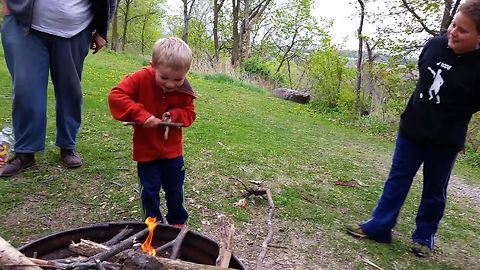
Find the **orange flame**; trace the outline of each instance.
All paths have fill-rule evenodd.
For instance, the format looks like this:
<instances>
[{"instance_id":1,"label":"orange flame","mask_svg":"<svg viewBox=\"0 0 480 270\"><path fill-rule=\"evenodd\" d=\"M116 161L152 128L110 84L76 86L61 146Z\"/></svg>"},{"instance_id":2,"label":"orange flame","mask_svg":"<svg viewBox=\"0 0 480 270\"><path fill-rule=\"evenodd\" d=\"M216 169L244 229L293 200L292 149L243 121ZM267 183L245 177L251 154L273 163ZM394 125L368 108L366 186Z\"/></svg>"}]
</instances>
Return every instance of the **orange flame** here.
<instances>
[{"instance_id":1,"label":"orange flame","mask_svg":"<svg viewBox=\"0 0 480 270\"><path fill-rule=\"evenodd\" d=\"M156 226L156 218L154 217L148 217L145 221L145 222L148 227L149 233L146 240L145 241L141 246L142 250L150 255L155 256L156 254L156 252L155 248L152 247L151 244L153 238L153 234Z\"/></svg>"}]
</instances>

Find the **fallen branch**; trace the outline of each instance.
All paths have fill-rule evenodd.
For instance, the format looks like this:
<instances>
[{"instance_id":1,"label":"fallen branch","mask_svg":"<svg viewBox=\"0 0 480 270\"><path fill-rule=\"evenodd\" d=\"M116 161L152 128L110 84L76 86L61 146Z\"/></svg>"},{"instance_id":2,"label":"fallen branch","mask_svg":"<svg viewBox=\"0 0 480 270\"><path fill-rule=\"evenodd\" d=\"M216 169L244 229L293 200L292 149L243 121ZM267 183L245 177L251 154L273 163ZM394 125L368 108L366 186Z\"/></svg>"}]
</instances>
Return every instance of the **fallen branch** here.
<instances>
[{"instance_id":1,"label":"fallen branch","mask_svg":"<svg viewBox=\"0 0 480 270\"><path fill-rule=\"evenodd\" d=\"M273 236L273 220L275 209L273 201L270 190L266 188L266 192L269 205L269 213L267 222L268 226L269 227L267 236L263 242L262 245L262 249L257 259L256 269L263 269L263 262L265 258L266 254L268 250L268 245L271 241Z\"/></svg>"},{"instance_id":2,"label":"fallen branch","mask_svg":"<svg viewBox=\"0 0 480 270\"><path fill-rule=\"evenodd\" d=\"M4 270L10 269L14 266L21 266L22 270L39 270L43 269L39 267L30 260L23 254L1 237L0 238L0 269L6 269Z\"/></svg>"}]
</instances>

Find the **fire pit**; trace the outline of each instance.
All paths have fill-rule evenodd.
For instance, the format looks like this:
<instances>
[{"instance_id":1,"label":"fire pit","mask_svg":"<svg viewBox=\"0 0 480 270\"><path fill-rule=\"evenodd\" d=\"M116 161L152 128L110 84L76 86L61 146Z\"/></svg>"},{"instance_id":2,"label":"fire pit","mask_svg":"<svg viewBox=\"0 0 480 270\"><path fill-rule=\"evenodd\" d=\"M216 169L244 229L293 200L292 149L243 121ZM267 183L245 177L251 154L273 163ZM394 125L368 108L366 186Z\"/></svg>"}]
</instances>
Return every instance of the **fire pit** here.
<instances>
[{"instance_id":1,"label":"fire pit","mask_svg":"<svg viewBox=\"0 0 480 270\"><path fill-rule=\"evenodd\" d=\"M29 243L19 248L19 251L30 257L36 257L41 259L50 260L64 258L74 255L68 248L72 241L77 242L81 239L86 239L100 243L107 241L116 235L127 226L133 230L132 235L146 228L145 223L132 221L133 222L115 222L96 224L91 226L74 229L61 232L44 237ZM219 252L219 247L216 242L198 233L189 231L186 235L181 247L180 259L186 261L202 264L210 265L214 265ZM174 239L178 234L180 229L168 225L160 224L157 228L151 245L160 246ZM229 267L236 269L244 269L244 267L236 257L232 256ZM139 240L141 243L145 238Z\"/></svg>"}]
</instances>

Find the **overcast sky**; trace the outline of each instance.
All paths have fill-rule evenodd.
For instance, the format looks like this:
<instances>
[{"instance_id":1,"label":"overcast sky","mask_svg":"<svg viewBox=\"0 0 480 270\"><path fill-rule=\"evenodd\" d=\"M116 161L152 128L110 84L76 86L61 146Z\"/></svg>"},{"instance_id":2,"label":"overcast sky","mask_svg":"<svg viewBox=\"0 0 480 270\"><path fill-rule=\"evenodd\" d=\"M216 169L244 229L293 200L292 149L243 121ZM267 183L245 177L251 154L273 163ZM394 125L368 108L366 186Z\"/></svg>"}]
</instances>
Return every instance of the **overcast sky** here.
<instances>
[{"instance_id":1,"label":"overcast sky","mask_svg":"<svg viewBox=\"0 0 480 270\"><path fill-rule=\"evenodd\" d=\"M316 0L313 9L313 15L317 17L329 18L334 20L333 26L329 31L332 37L334 43L338 45L343 44L343 48L356 50L358 46L358 42L356 39L356 33L359 23L359 17L357 14L358 2L354 0ZM182 2L178 0L167 0L167 1L173 10L180 12ZM368 25L364 25L364 34L368 34L369 30L374 28Z\"/></svg>"}]
</instances>

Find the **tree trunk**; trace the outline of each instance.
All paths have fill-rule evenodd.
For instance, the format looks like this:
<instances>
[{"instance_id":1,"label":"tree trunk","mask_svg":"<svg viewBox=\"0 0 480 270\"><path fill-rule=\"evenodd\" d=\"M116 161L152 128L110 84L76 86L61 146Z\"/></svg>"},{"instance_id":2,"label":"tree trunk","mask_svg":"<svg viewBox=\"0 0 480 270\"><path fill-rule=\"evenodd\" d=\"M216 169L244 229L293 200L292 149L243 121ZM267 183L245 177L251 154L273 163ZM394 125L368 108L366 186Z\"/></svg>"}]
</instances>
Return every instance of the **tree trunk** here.
<instances>
[{"instance_id":1,"label":"tree trunk","mask_svg":"<svg viewBox=\"0 0 480 270\"><path fill-rule=\"evenodd\" d=\"M214 0L214 10L213 27L214 47L214 56L213 61L214 59L214 64L217 64L219 60L219 53L220 49L219 44L218 31L219 17L220 11L223 5L225 0Z\"/></svg>"},{"instance_id":2,"label":"tree trunk","mask_svg":"<svg viewBox=\"0 0 480 270\"><path fill-rule=\"evenodd\" d=\"M250 8L250 0L244 0L244 13L243 26L242 33L246 33L244 35L244 45L245 43L244 57L248 57L250 52L250 48L251 44L250 43L251 23L249 18L251 13Z\"/></svg>"},{"instance_id":3,"label":"tree trunk","mask_svg":"<svg viewBox=\"0 0 480 270\"><path fill-rule=\"evenodd\" d=\"M129 19L128 21L129 10L130 4L131 4L133 0L126 0L125 2L125 6L124 23L123 29L122 44L122 51L126 51L125 50L127 39L127 33L128 25Z\"/></svg>"},{"instance_id":4,"label":"tree trunk","mask_svg":"<svg viewBox=\"0 0 480 270\"><path fill-rule=\"evenodd\" d=\"M183 41L188 44L189 26L188 6L188 1L186 0L182 0L183 2L183 16L184 24L182 38Z\"/></svg>"},{"instance_id":5,"label":"tree trunk","mask_svg":"<svg viewBox=\"0 0 480 270\"><path fill-rule=\"evenodd\" d=\"M362 33L365 13L365 9L364 2L361 0L357 0L360 5L361 9L361 13L360 24L358 30L358 45L357 67L356 92L356 99L355 106L356 110L360 115L361 111L361 101L360 97L361 91L360 92L361 87L362 77L362 68L363 46L363 40Z\"/></svg>"},{"instance_id":6,"label":"tree trunk","mask_svg":"<svg viewBox=\"0 0 480 270\"><path fill-rule=\"evenodd\" d=\"M233 37L232 52L231 59L231 63L233 66L237 66L239 60L240 52L240 44L241 40L240 38L238 26L239 18L240 0L232 0L232 10L233 14L232 19L232 24L233 28L232 31Z\"/></svg>"},{"instance_id":7,"label":"tree trunk","mask_svg":"<svg viewBox=\"0 0 480 270\"><path fill-rule=\"evenodd\" d=\"M111 46L111 50L116 51L118 50L118 44L119 40L118 31L118 12L119 8L120 0L116 0L117 2L116 8L113 19L112 24L112 31Z\"/></svg>"}]
</instances>

